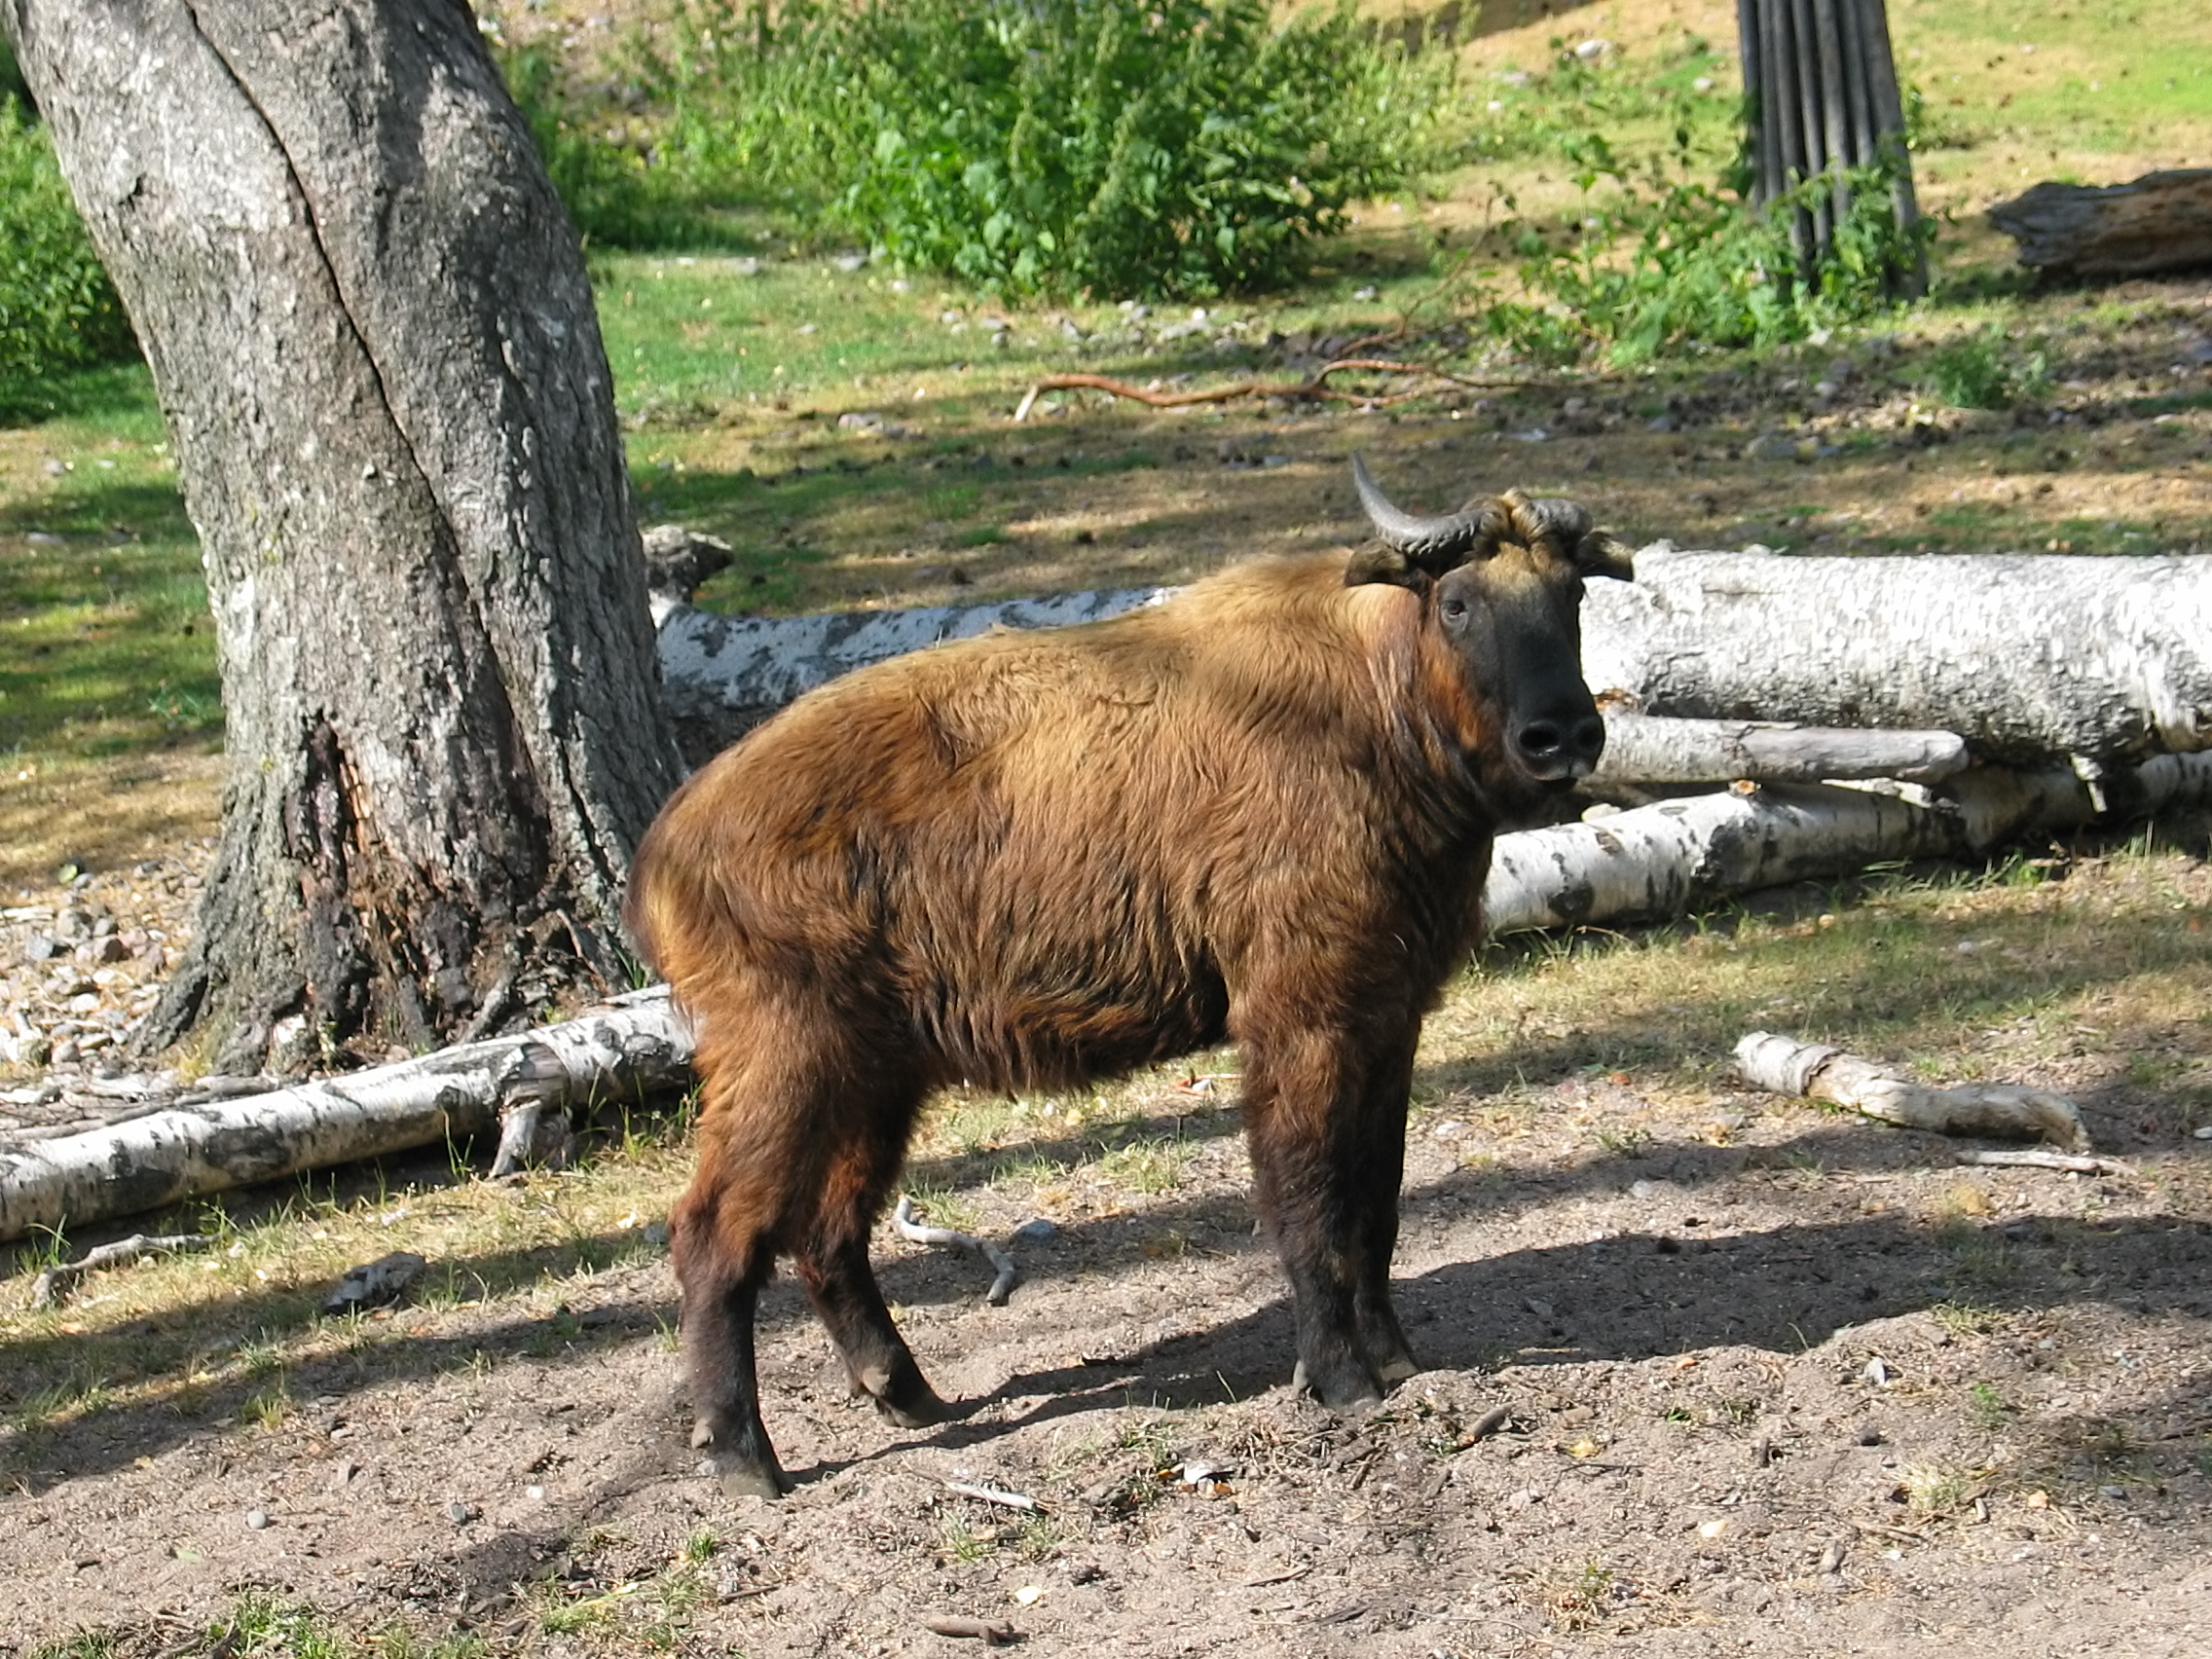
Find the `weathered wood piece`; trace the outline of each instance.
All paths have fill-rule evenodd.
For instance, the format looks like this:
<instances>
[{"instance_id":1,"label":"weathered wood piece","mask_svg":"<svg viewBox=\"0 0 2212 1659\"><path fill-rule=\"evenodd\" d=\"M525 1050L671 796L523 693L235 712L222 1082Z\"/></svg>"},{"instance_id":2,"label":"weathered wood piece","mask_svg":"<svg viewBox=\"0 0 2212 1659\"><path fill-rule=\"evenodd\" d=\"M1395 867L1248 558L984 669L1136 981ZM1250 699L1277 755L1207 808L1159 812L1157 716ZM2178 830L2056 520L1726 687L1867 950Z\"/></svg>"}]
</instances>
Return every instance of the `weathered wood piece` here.
<instances>
[{"instance_id":1,"label":"weathered wood piece","mask_svg":"<svg viewBox=\"0 0 2212 1659\"><path fill-rule=\"evenodd\" d=\"M1811 782L1840 779L1897 778L1924 783L1961 771L1970 763L1966 741L1952 732L1804 726L1776 721L1681 719L1642 715L1616 706L1603 708L1607 742L1593 780L1648 783Z\"/></svg>"},{"instance_id":2,"label":"weathered wood piece","mask_svg":"<svg viewBox=\"0 0 2212 1659\"><path fill-rule=\"evenodd\" d=\"M1991 224L2016 241L2019 263L2040 271L2083 276L2133 276L2212 267L2212 167L2154 171L2122 185L2091 186L2046 181L1989 209Z\"/></svg>"},{"instance_id":3,"label":"weathered wood piece","mask_svg":"<svg viewBox=\"0 0 2212 1659\"><path fill-rule=\"evenodd\" d=\"M1847 873L1878 861L1977 855L2021 835L2079 827L2101 815L2089 788L2068 767L2017 772L1976 767L1931 787L1900 786L1893 792L1820 785L1771 785L1662 802L1586 822L1499 836L1483 901L1491 933L1661 917L1738 892ZM2106 799L2133 814L2212 802L2212 754L2162 756L2107 776Z\"/></svg>"},{"instance_id":4,"label":"weathered wood piece","mask_svg":"<svg viewBox=\"0 0 2212 1659\"><path fill-rule=\"evenodd\" d=\"M494 1129L513 1055L524 1048L552 1057L565 1077L564 1103L633 1096L687 1083L691 1039L661 989L624 998L601 1012L517 1037L478 1043L347 1076L198 1106L170 1108L68 1138L0 1146L0 1239L151 1209L184 1198Z\"/></svg>"},{"instance_id":5,"label":"weathered wood piece","mask_svg":"<svg viewBox=\"0 0 2212 1659\"><path fill-rule=\"evenodd\" d=\"M1779 1093L1824 1099L1893 1124L1942 1133L2042 1139L2081 1153L2089 1150L2089 1137L2075 1105L2063 1095L2026 1086L1971 1084L1938 1088L1896 1076L1893 1069L1833 1048L1764 1032L1748 1033L1734 1051L1739 1072L1751 1086Z\"/></svg>"}]
</instances>

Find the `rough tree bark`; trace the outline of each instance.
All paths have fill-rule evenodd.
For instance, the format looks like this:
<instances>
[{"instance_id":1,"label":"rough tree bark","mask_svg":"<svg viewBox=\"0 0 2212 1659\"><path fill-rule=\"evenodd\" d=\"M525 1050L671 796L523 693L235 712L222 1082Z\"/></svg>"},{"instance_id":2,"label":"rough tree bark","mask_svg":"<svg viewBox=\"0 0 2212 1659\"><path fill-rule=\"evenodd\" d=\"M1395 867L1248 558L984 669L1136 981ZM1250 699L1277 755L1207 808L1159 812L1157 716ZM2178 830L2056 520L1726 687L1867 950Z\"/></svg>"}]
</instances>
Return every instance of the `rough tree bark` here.
<instances>
[{"instance_id":1,"label":"rough tree bark","mask_svg":"<svg viewBox=\"0 0 2212 1659\"><path fill-rule=\"evenodd\" d=\"M201 1032L221 1070L288 1069L341 1046L367 1051L485 1030L571 980L608 980L621 971L617 902L630 849L680 772L663 705L605 355L575 237L464 5L449 0L0 0L0 10L88 226L133 317L171 432L188 508L200 534L218 637L229 739L223 831L189 954L144 1032L150 1048Z\"/></svg>"},{"instance_id":2,"label":"rough tree bark","mask_svg":"<svg viewBox=\"0 0 2212 1659\"><path fill-rule=\"evenodd\" d=\"M1892 168L1892 209L1900 227L1911 227L1919 218L1905 138L1902 106L1883 0L1738 0L1740 57L1750 124L1753 203L1763 206L1797 184L1821 174L1886 165ZM1851 200L1850 186L1840 177L1795 216L1793 231L1798 257L1809 265L1826 252ZM1926 286L1925 257L1890 276L1899 292L1919 293Z\"/></svg>"}]
</instances>

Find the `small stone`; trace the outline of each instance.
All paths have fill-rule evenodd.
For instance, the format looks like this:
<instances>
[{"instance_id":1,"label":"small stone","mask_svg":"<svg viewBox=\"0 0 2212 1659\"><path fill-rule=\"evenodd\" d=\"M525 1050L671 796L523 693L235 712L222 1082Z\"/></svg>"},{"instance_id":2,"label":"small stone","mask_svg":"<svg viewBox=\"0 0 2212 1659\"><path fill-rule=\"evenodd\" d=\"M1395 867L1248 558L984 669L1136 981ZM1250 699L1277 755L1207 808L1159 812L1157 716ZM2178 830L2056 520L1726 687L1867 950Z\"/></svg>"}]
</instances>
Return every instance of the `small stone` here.
<instances>
[{"instance_id":1,"label":"small stone","mask_svg":"<svg viewBox=\"0 0 2212 1659\"><path fill-rule=\"evenodd\" d=\"M1020 1243L1039 1242L1055 1236L1058 1231L1056 1225L1047 1218L1035 1217L1024 1222L1013 1230L1009 1236L1012 1241Z\"/></svg>"},{"instance_id":2,"label":"small stone","mask_svg":"<svg viewBox=\"0 0 2212 1659\"><path fill-rule=\"evenodd\" d=\"M2100 1494L2113 1500L2124 1500L2128 1494L2125 1488L2118 1485L2107 1485L2099 1488Z\"/></svg>"},{"instance_id":3,"label":"small stone","mask_svg":"<svg viewBox=\"0 0 2212 1659\"><path fill-rule=\"evenodd\" d=\"M1862 1425L1858 1434L1858 1444L1863 1447L1877 1447L1884 1444L1884 1438L1880 1430L1872 1424Z\"/></svg>"},{"instance_id":4,"label":"small stone","mask_svg":"<svg viewBox=\"0 0 2212 1659\"><path fill-rule=\"evenodd\" d=\"M526 1487L525 1493L528 1498L534 1501L542 1501L545 1495L545 1488L541 1485L534 1484Z\"/></svg>"},{"instance_id":5,"label":"small stone","mask_svg":"<svg viewBox=\"0 0 2212 1659\"><path fill-rule=\"evenodd\" d=\"M249 1530L266 1530L269 1526L271 1519L265 1509L256 1508L246 1513L245 1522Z\"/></svg>"},{"instance_id":6,"label":"small stone","mask_svg":"<svg viewBox=\"0 0 2212 1659\"><path fill-rule=\"evenodd\" d=\"M60 953L62 946L58 940L50 936L34 934L26 940L22 948L22 958L26 963L33 964L51 961ZM2212 1133L2212 1127L2202 1132Z\"/></svg>"},{"instance_id":7,"label":"small stone","mask_svg":"<svg viewBox=\"0 0 2212 1659\"><path fill-rule=\"evenodd\" d=\"M459 1500L454 1500L446 1507L450 1520L458 1527L467 1524L472 1517L472 1512L468 1505Z\"/></svg>"}]
</instances>

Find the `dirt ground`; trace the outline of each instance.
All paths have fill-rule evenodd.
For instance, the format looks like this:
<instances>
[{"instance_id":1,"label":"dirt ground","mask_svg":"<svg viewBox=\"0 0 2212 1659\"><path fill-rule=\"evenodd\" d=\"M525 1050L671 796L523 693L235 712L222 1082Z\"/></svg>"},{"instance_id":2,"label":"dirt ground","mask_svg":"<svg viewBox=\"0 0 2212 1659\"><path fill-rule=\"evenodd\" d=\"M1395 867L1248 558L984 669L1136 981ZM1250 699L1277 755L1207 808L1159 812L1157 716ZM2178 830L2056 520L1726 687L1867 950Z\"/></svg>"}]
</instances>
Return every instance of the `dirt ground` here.
<instances>
[{"instance_id":1,"label":"dirt ground","mask_svg":"<svg viewBox=\"0 0 2212 1659\"><path fill-rule=\"evenodd\" d=\"M767 1299L761 1358L769 1422L799 1489L782 1504L725 1500L694 1468L673 1349L674 1282L650 1230L599 1238L608 1264L508 1294L398 1308L379 1335L290 1372L288 1413L257 1416L240 1382L192 1386L13 1433L0 1447L1 1650L114 1654L346 1653L329 1633L385 1633L384 1652L893 1654L961 1651L927 1621L953 1615L1008 1625L1037 1653L1700 1654L2198 1655L2212 1645L2212 1224L2202 1199L2212 1145L2177 1130L2171 1095L2106 1045L2079 1041L2037 1075L2080 1099L2100 1147L2131 1160L2131 1176L1962 1168L1945 1143L1751 1093L1644 1092L1628 1073L1571 1072L1520 1112L1493 1111L1452 1052L1423 1052L1398 1251L1398 1301L1427 1370L1364 1420L1341 1421L1287 1392L1291 1331L1275 1264L1254 1233L1232 1082L1196 1096L1165 1072L1144 1085L1153 1139L1175 1148L1173 1177L1140 1199L989 1177L1004 1165L948 1151L910 1171L917 1190L957 1193L970 1228L1001 1238L1048 1208L1061 1221L1015 1244L1024 1277L1007 1308L984 1306L982 1263L879 1236L885 1287L933 1381L975 1406L968 1420L929 1433L900 1432L849 1398L819 1327L788 1281ZM1480 1057L1485 1074L1550 1073L1547 1035ZM2212 868L2182 853L2159 867L2189 903L2212 903ZM315 1625L251 1626L239 1607L312 1608ZM1041 1171L1087 1155L1047 1135L1023 1154ZM539 1201L580 1176L538 1175L510 1201ZM951 1481L1020 1494L1034 1509L956 1494ZM488 1257L454 1265L495 1284L516 1274ZM191 1325L190 1308L145 1321L149 1339Z\"/></svg>"}]
</instances>

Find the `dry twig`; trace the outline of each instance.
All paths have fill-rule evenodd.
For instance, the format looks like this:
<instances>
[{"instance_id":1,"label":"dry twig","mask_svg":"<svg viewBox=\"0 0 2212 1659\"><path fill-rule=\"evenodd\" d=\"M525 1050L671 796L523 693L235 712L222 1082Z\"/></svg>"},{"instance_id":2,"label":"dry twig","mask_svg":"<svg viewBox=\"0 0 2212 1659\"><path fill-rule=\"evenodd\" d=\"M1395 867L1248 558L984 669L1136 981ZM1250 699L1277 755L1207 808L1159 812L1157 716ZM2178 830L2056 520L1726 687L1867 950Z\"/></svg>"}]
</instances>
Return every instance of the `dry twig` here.
<instances>
[{"instance_id":1,"label":"dry twig","mask_svg":"<svg viewBox=\"0 0 2212 1659\"><path fill-rule=\"evenodd\" d=\"M2042 1149L2007 1151L1971 1149L1958 1152L1960 1162L1977 1165L2037 1167L2087 1174L2108 1174L2133 1177L2137 1173L2133 1166L2121 1161L2106 1157L2064 1154Z\"/></svg>"},{"instance_id":2,"label":"dry twig","mask_svg":"<svg viewBox=\"0 0 2212 1659\"><path fill-rule=\"evenodd\" d=\"M1018 1272L1016 1265L1009 1255L991 1242L955 1230L925 1225L915 1221L911 1197L902 1195L893 1215L894 1226L902 1237L913 1242L968 1249L983 1255L996 1270L996 1274L986 1294L986 1301L993 1306L1004 1306L1008 1301Z\"/></svg>"},{"instance_id":3,"label":"dry twig","mask_svg":"<svg viewBox=\"0 0 2212 1659\"><path fill-rule=\"evenodd\" d=\"M1034 1512L1041 1507L1036 1499L1026 1494L974 1484L948 1480L945 1484L948 1491L956 1494L1015 1509Z\"/></svg>"},{"instance_id":4,"label":"dry twig","mask_svg":"<svg viewBox=\"0 0 2212 1659\"><path fill-rule=\"evenodd\" d=\"M1019 1633L1010 1624L994 1622L967 1615L933 1615L923 1621L926 1629L944 1637L980 1640L986 1646L1008 1645L1019 1640Z\"/></svg>"},{"instance_id":5,"label":"dry twig","mask_svg":"<svg viewBox=\"0 0 2212 1659\"><path fill-rule=\"evenodd\" d=\"M1049 375L1032 384L1013 417L1017 424L1025 420L1040 394L1055 390L1093 389L1161 409L1188 407L1253 397L1386 403L1400 401L1419 392L1402 392L1383 399L1366 393L1340 391L1326 386L1330 376L1345 372L1419 376L1469 388L1486 389L1524 384L1465 377L1433 365L1390 359L1347 356L1330 360L1303 381L1292 383L1246 381L1230 386L1190 391L1158 391L1102 375L1080 373Z\"/></svg>"},{"instance_id":6,"label":"dry twig","mask_svg":"<svg viewBox=\"0 0 2212 1659\"><path fill-rule=\"evenodd\" d=\"M30 1306L34 1309L49 1309L58 1306L76 1280L87 1272L138 1260L144 1256L189 1252L206 1248L215 1241L208 1235L194 1234L170 1235L138 1235L92 1249L77 1262L51 1266L38 1274L30 1290Z\"/></svg>"}]
</instances>

